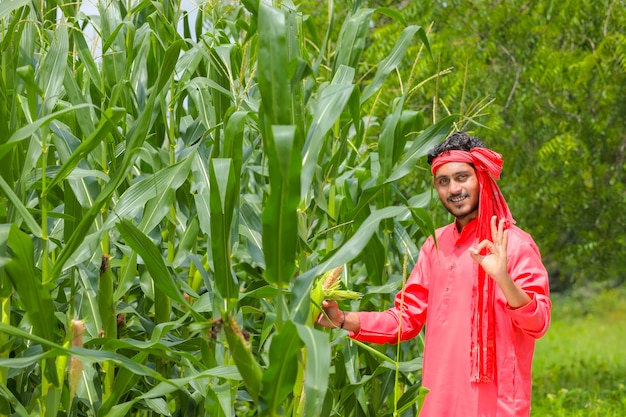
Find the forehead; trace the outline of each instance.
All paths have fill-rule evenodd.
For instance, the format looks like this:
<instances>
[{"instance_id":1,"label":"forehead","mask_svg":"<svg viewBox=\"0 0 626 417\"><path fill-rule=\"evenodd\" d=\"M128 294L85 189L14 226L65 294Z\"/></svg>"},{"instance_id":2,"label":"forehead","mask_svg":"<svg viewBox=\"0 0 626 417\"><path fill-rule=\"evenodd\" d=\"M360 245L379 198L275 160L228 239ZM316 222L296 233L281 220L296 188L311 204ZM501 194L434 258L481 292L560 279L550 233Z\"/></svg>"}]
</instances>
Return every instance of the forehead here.
<instances>
[{"instance_id":1,"label":"forehead","mask_svg":"<svg viewBox=\"0 0 626 417\"><path fill-rule=\"evenodd\" d=\"M462 173L466 173L468 172L473 173L474 171L473 167L469 163L461 162L449 162L444 164L438 168L434 175L434 179L441 177L450 177Z\"/></svg>"}]
</instances>

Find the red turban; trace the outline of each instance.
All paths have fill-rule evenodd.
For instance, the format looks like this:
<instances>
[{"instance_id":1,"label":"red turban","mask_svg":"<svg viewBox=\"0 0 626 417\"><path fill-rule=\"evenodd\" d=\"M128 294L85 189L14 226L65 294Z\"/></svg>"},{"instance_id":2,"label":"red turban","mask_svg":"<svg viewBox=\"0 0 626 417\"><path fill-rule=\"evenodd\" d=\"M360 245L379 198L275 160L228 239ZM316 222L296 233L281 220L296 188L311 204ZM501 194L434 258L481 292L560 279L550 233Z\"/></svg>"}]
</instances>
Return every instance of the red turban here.
<instances>
[{"instance_id":1,"label":"red turban","mask_svg":"<svg viewBox=\"0 0 626 417\"><path fill-rule=\"evenodd\" d=\"M492 240L490 222L491 218L495 215L498 220L505 219L505 229L515 222L496 182L500 177L503 161L501 155L486 148L476 147L469 151L453 150L442 153L433 160L431 166L433 175L444 164L451 162L464 162L474 164L480 189L476 238L478 244L485 239ZM478 266L477 271L477 278L473 292L474 312L472 322L472 345L471 349L472 367L471 380L475 382L488 382L494 380L495 370L495 333L494 302L495 282L487 276L482 267Z\"/></svg>"}]
</instances>

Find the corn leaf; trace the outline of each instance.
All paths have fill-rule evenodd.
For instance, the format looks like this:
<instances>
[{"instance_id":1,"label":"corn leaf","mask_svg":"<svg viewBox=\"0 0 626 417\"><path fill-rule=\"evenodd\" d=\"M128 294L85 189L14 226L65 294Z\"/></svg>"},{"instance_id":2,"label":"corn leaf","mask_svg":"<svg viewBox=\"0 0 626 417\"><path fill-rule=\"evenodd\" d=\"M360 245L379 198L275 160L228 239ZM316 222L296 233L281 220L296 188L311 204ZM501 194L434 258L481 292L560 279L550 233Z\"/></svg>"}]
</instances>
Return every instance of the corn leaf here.
<instances>
[{"instance_id":1,"label":"corn leaf","mask_svg":"<svg viewBox=\"0 0 626 417\"><path fill-rule=\"evenodd\" d=\"M459 117L459 115L454 114L445 117L436 123L430 126L422 132L419 135L414 141L407 153L404 157L393 170L391 174L386 180L387 183L399 180L410 173L414 168L420 158L426 155L428 150L445 139L450 132L455 122Z\"/></svg>"},{"instance_id":2,"label":"corn leaf","mask_svg":"<svg viewBox=\"0 0 626 417\"><path fill-rule=\"evenodd\" d=\"M198 319L203 320L201 316L194 312L188 302L183 296L176 282L169 272L162 255L160 251L152 241L134 225L130 221L122 219L116 225L120 233L130 247L140 255L144 262L156 287L175 301L189 309L192 314L196 315Z\"/></svg>"},{"instance_id":3,"label":"corn leaf","mask_svg":"<svg viewBox=\"0 0 626 417\"><path fill-rule=\"evenodd\" d=\"M400 65L408 47L412 45L414 36L419 31L424 29L418 26L408 26L403 30L392 51L379 65L373 79L365 88L362 92L361 98L361 102L364 103L371 97L378 92L389 74Z\"/></svg>"},{"instance_id":4,"label":"corn leaf","mask_svg":"<svg viewBox=\"0 0 626 417\"><path fill-rule=\"evenodd\" d=\"M231 266L231 235L233 216L235 205L239 191L235 177L240 178L234 172L232 160L224 158L214 158L211 160L210 179L211 183L210 200L211 247L213 256L214 277L215 287L224 298L231 301L236 300L239 292L236 278Z\"/></svg>"},{"instance_id":5,"label":"corn leaf","mask_svg":"<svg viewBox=\"0 0 626 417\"><path fill-rule=\"evenodd\" d=\"M360 8L354 14L349 16L344 22L339 35L337 50L337 54L334 63L334 72L338 71L341 65L357 68L366 45L366 36L370 28L370 22L374 9L364 8Z\"/></svg>"},{"instance_id":6,"label":"corn leaf","mask_svg":"<svg viewBox=\"0 0 626 417\"><path fill-rule=\"evenodd\" d=\"M293 322L289 321L282 327L281 331L273 336L269 353L269 365L263 374L263 387L262 396L269 409L269 415L278 415L278 412L283 402L289 393L293 392L299 366L298 360L300 351L304 344L298 335L297 329Z\"/></svg>"},{"instance_id":7,"label":"corn leaf","mask_svg":"<svg viewBox=\"0 0 626 417\"><path fill-rule=\"evenodd\" d=\"M297 145L299 133L294 126L272 126L272 136L269 140L268 158L269 162L270 188L270 193L262 215L264 236L273 236L263 240L263 249L265 257L266 267L265 276L267 281L281 288L289 282L295 270L295 259L298 237L298 223L297 210L300 200L300 177L301 167L300 150Z\"/></svg>"},{"instance_id":8,"label":"corn leaf","mask_svg":"<svg viewBox=\"0 0 626 417\"><path fill-rule=\"evenodd\" d=\"M15 225L11 225L8 237L7 245L10 250L11 260L4 266L20 300L24 305L35 334L49 341L55 340L54 331L56 327L55 308L48 289L43 286L41 279L41 272L35 267L33 242L28 235L23 232Z\"/></svg>"},{"instance_id":9,"label":"corn leaf","mask_svg":"<svg viewBox=\"0 0 626 417\"><path fill-rule=\"evenodd\" d=\"M227 339L230 352L249 394L256 401L259 397L261 390L263 375L262 369L256 360L247 341L243 337L233 317L229 315L224 324L224 331Z\"/></svg>"},{"instance_id":10,"label":"corn leaf","mask_svg":"<svg viewBox=\"0 0 626 417\"><path fill-rule=\"evenodd\" d=\"M306 364L305 369L303 396L304 400L302 404L303 416L308 417L316 417L321 415L322 408L328 387L330 369L331 365L331 348L327 334L308 326L295 323L299 338L304 342L306 358L305 359Z\"/></svg>"},{"instance_id":11,"label":"corn leaf","mask_svg":"<svg viewBox=\"0 0 626 417\"><path fill-rule=\"evenodd\" d=\"M406 215L409 210L405 207L398 207L392 206L372 212L350 239L346 242L331 256L326 260L298 277L294 284L292 292L292 318L298 323L304 323L307 318L310 306L309 297L310 290L316 276L323 272L343 264L346 264L360 255L363 249L374 233L378 231L378 226L383 219L391 218Z\"/></svg>"},{"instance_id":12,"label":"corn leaf","mask_svg":"<svg viewBox=\"0 0 626 417\"><path fill-rule=\"evenodd\" d=\"M258 27L258 51L257 66L259 89L261 94L263 107L272 124L281 125L287 125L292 123L291 112L291 91L288 72L289 62L287 43L285 16L282 11L265 2L260 2L259 6Z\"/></svg>"},{"instance_id":13,"label":"corn leaf","mask_svg":"<svg viewBox=\"0 0 626 417\"><path fill-rule=\"evenodd\" d=\"M354 75L354 69L346 66L341 66L335 75L331 84L322 90L318 99L311 106L311 110L313 118L309 127L303 152L302 161L302 175L301 194L303 197L309 192L317 164L320 152L323 148L324 138L329 131L340 117L354 91L353 79Z\"/></svg>"}]
</instances>

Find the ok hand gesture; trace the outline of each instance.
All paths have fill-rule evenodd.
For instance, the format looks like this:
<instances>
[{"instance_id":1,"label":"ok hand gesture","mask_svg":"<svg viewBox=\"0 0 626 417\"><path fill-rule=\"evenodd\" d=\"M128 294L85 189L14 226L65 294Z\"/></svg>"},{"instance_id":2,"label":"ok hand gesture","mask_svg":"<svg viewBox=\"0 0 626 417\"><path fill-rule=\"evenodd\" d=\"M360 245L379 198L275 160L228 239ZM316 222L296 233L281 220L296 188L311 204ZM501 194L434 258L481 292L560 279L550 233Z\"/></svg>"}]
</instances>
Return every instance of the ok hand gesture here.
<instances>
[{"instance_id":1,"label":"ok hand gesture","mask_svg":"<svg viewBox=\"0 0 626 417\"><path fill-rule=\"evenodd\" d=\"M486 239L479 243L476 248L469 248L471 257L482 266L485 272L493 278L496 282L501 283L507 280L508 276L507 271L507 251L508 231L504 229L505 220L501 219L496 226L497 219L494 215L491 219L491 227L492 241ZM485 256L480 254L486 248L488 252Z\"/></svg>"}]
</instances>

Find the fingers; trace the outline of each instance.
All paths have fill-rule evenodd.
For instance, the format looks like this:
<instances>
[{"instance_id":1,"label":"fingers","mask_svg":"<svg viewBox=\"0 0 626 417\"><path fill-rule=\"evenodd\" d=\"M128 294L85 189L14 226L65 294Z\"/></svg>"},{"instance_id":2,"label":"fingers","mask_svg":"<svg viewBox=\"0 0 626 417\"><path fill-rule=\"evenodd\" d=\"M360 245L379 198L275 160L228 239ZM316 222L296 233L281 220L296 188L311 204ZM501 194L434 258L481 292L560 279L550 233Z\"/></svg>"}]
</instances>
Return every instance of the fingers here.
<instances>
[{"instance_id":1,"label":"fingers","mask_svg":"<svg viewBox=\"0 0 626 417\"><path fill-rule=\"evenodd\" d=\"M500 219L498 222L496 216L491 217L491 226L492 240L494 244L501 247L506 251L507 244L508 240L508 234L505 228L506 223L505 219Z\"/></svg>"},{"instance_id":2,"label":"fingers","mask_svg":"<svg viewBox=\"0 0 626 417\"><path fill-rule=\"evenodd\" d=\"M492 239L495 242L501 242L503 238L505 230L505 219L501 219L498 221L496 215L492 216L490 223Z\"/></svg>"},{"instance_id":3,"label":"fingers","mask_svg":"<svg viewBox=\"0 0 626 417\"><path fill-rule=\"evenodd\" d=\"M497 218L494 214L494 216L492 216L490 221L491 231L491 235L493 240L495 241L497 240L498 232L497 222Z\"/></svg>"},{"instance_id":4,"label":"fingers","mask_svg":"<svg viewBox=\"0 0 626 417\"><path fill-rule=\"evenodd\" d=\"M321 326L330 328L337 327L334 323L337 317L341 315L339 309L337 301L331 300L324 300L322 303L322 307L323 311L318 315L316 322Z\"/></svg>"}]
</instances>

